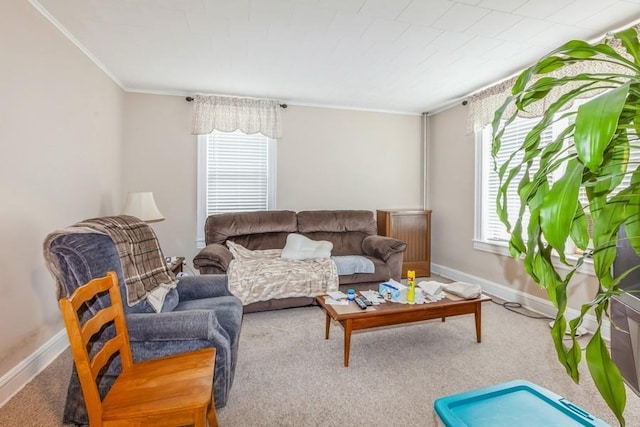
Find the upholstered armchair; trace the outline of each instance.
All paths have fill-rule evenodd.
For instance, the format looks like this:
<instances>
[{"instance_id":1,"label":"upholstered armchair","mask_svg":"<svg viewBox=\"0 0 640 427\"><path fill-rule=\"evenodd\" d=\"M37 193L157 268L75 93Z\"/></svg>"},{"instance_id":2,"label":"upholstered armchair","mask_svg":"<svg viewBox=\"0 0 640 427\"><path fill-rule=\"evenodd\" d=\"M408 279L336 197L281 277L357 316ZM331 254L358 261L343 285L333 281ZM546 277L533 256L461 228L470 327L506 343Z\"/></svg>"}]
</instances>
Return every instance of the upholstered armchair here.
<instances>
[{"instance_id":1,"label":"upholstered armchair","mask_svg":"<svg viewBox=\"0 0 640 427\"><path fill-rule=\"evenodd\" d=\"M160 312L156 313L146 301L130 306L125 302L124 307L134 362L146 360L207 347L216 347L216 355L214 380L214 398L216 408L224 407L227 402L233 380L243 311L241 302L228 291L225 275L181 276L176 287L167 294ZM114 242L109 235L90 232L61 233L46 240L44 250L50 269L55 268L59 286L59 298L70 294L78 287L92 279L103 276L109 271L114 271L118 276L123 300L126 294L120 257ZM86 411L77 374L74 367L69 385L64 414L64 423L87 424ZM117 357L111 362L99 381L100 394L105 395L121 368L120 361ZM105 329L93 343L91 352L98 351L106 340L113 336L113 329ZM90 312L94 312L106 305L109 297L106 293L86 308Z\"/></svg>"}]
</instances>

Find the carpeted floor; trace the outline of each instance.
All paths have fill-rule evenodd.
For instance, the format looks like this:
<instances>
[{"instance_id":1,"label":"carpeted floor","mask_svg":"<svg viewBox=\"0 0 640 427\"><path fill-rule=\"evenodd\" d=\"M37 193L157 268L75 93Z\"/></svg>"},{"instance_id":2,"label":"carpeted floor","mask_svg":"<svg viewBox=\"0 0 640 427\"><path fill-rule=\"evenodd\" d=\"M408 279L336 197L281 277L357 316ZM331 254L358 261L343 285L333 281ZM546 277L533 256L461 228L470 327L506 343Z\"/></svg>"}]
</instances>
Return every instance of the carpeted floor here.
<instances>
[{"instance_id":1,"label":"carpeted floor","mask_svg":"<svg viewBox=\"0 0 640 427\"><path fill-rule=\"evenodd\" d=\"M551 390L612 425L618 424L594 388L584 365L581 385L574 385L557 361L549 335L548 321L528 318L508 311L490 302L483 305L482 343L476 344L473 315L450 318L444 323L438 320L353 333L349 368L343 368L343 333L339 324L332 324L330 340L324 340L324 315L319 307L310 307L246 314L243 323L237 370L228 406L217 411L221 426L340 426L363 425L388 426L437 426L432 403L438 397L517 379L529 380ZM72 362L68 350L0 410L0 426L59 426L66 384ZM628 390L627 426L640 426L640 398Z\"/></svg>"}]
</instances>

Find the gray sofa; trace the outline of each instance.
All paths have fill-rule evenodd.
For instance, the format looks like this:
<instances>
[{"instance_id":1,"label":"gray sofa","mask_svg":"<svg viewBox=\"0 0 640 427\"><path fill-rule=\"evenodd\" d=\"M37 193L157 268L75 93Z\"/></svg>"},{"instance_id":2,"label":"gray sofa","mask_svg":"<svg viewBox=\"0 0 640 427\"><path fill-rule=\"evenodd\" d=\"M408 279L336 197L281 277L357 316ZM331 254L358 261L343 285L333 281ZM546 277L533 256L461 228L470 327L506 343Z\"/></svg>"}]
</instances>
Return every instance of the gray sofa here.
<instances>
[{"instance_id":1,"label":"gray sofa","mask_svg":"<svg viewBox=\"0 0 640 427\"><path fill-rule=\"evenodd\" d=\"M238 349L238 343L243 314L241 302L228 291L226 276L222 275L181 277L176 287L168 294L160 313L155 313L145 300L131 307L124 303L124 308L134 362L210 347L217 348L214 379L214 393L215 405L218 409L226 404L233 381ZM57 236L44 247L45 257L53 262L60 276L62 288L60 297L71 294L76 288L94 278L101 277L109 271L116 271L122 295L126 295L120 258L113 241L108 235L96 233L72 233ZM64 412L64 422L80 425L87 424L87 416L79 381L74 367L70 380ZM106 394L121 368L118 355L99 377L98 385L102 396ZM92 338L92 352L113 336L113 327L111 326ZM109 299L108 295L103 295L88 306L87 310L95 312L106 305L101 299Z\"/></svg>"},{"instance_id":2,"label":"gray sofa","mask_svg":"<svg viewBox=\"0 0 640 427\"><path fill-rule=\"evenodd\" d=\"M282 249L285 245L287 237L290 233L297 233L316 241L323 240L330 241L333 245L332 255L338 256L351 255L365 256L371 260L375 267L374 273L358 273L339 276L340 291L352 288L362 290L377 289L379 283L391 279L400 280L403 256L407 244L397 239L377 235L376 221L373 212L365 210L327 210L294 212L286 210L221 214L209 216L205 224L205 247L196 256L193 261L194 266L203 274L225 274L233 257L226 245L226 241L230 240L251 250L274 249ZM259 311L312 304L313 299L308 297L293 297L252 303L244 307L245 312Z\"/></svg>"}]
</instances>

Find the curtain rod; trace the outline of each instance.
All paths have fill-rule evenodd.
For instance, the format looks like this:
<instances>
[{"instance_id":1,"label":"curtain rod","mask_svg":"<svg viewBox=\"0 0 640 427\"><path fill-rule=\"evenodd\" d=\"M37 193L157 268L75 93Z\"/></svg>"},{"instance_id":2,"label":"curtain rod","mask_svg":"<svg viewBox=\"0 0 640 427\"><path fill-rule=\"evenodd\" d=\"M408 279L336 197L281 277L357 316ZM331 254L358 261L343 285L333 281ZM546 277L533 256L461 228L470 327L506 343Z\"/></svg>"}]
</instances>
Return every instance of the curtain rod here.
<instances>
[{"instance_id":1,"label":"curtain rod","mask_svg":"<svg viewBox=\"0 0 640 427\"><path fill-rule=\"evenodd\" d=\"M193 99L195 98L188 96L185 98L187 102L191 102L195 100ZM281 108L285 109L289 106L286 104L279 104Z\"/></svg>"}]
</instances>

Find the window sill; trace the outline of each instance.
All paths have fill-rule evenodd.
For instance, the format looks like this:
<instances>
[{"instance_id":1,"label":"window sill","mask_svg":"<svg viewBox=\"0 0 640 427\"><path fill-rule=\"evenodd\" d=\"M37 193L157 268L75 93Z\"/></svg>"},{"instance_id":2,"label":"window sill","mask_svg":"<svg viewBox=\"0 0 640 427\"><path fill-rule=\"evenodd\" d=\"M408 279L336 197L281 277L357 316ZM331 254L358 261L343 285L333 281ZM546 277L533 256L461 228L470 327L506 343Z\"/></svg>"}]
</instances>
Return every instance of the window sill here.
<instances>
[{"instance_id":1,"label":"window sill","mask_svg":"<svg viewBox=\"0 0 640 427\"><path fill-rule=\"evenodd\" d=\"M511 257L507 243L488 242L474 239L473 244L474 249L486 252L493 253L509 257ZM585 259L583 263L577 271L579 273L596 277L592 259ZM552 255L553 262L555 267L560 269L569 271L571 268L561 263L558 256ZM567 255L566 259L570 262L577 262L578 257L571 255Z\"/></svg>"}]
</instances>

